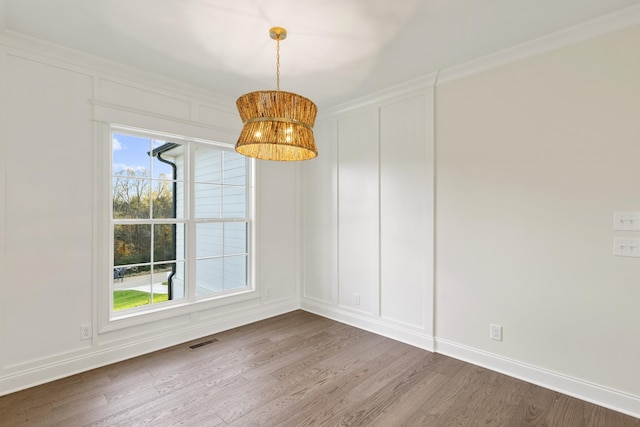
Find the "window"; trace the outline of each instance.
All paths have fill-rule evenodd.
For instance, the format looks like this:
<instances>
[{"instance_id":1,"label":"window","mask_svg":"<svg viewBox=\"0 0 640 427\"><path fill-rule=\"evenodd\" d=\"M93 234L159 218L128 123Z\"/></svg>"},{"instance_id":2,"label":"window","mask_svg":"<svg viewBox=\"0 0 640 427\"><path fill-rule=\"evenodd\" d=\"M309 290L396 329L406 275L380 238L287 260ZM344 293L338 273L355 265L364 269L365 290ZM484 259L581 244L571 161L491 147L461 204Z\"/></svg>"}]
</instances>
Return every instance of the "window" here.
<instances>
[{"instance_id":1,"label":"window","mask_svg":"<svg viewBox=\"0 0 640 427\"><path fill-rule=\"evenodd\" d=\"M231 146L144 133L122 128L114 128L112 132L111 187L111 265L113 273L110 283L110 317L150 312L162 308L231 295L250 290L250 211L249 160L233 151Z\"/></svg>"}]
</instances>

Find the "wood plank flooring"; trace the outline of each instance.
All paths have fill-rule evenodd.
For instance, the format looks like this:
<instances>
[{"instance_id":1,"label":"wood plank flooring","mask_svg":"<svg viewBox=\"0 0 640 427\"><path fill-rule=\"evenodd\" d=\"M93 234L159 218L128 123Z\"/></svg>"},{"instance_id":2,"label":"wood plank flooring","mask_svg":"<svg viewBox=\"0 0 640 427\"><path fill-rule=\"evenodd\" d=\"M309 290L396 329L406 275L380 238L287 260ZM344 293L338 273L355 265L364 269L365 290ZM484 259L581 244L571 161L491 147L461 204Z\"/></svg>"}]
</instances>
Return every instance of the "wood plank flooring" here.
<instances>
[{"instance_id":1,"label":"wood plank flooring","mask_svg":"<svg viewBox=\"0 0 640 427\"><path fill-rule=\"evenodd\" d=\"M485 369L441 355L432 353L302 311L290 313L181 345L12 394L0 398L0 426L164 426L385 426L592 426L613 427L640 426L640 420ZM220 341L191 350L187 346L212 338Z\"/></svg>"}]
</instances>

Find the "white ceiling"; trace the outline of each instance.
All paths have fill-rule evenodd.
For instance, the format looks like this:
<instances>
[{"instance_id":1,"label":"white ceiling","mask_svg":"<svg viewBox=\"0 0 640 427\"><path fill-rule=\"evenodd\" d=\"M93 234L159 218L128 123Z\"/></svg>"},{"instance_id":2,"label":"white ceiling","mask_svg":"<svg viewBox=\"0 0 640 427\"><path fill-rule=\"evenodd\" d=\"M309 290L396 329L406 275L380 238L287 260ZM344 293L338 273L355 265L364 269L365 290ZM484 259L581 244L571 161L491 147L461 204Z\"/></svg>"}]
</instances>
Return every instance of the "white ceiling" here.
<instances>
[{"instance_id":1,"label":"white ceiling","mask_svg":"<svg viewBox=\"0 0 640 427\"><path fill-rule=\"evenodd\" d=\"M275 42L268 37L268 29L273 26L284 26L288 31L288 38L281 43L281 89L297 92L312 99L321 107L331 106L435 71L471 60L628 7L640 4L638 0L224 0L0 0L0 23L6 28L212 90L234 98L249 91L275 88Z\"/></svg>"}]
</instances>

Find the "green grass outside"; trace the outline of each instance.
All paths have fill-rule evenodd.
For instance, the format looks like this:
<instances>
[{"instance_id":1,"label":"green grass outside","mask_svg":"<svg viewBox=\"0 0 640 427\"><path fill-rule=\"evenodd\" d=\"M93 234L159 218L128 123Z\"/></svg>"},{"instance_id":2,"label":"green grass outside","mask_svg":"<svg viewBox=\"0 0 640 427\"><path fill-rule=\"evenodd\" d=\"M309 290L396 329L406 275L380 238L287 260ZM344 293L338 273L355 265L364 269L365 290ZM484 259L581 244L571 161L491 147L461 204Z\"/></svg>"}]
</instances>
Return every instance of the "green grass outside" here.
<instances>
[{"instance_id":1,"label":"green grass outside","mask_svg":"<svg viewBox=\"0 0 640 427\"><path fill-rule=\"evenodd\" d=\"M114 291L114 310L116 311L150 304L150 294L146 292L133 290L122 290L118 291ZM156 303L168 300L168 294L156 294L153 295L153 302Z\"/></svg>"}]
</instances>

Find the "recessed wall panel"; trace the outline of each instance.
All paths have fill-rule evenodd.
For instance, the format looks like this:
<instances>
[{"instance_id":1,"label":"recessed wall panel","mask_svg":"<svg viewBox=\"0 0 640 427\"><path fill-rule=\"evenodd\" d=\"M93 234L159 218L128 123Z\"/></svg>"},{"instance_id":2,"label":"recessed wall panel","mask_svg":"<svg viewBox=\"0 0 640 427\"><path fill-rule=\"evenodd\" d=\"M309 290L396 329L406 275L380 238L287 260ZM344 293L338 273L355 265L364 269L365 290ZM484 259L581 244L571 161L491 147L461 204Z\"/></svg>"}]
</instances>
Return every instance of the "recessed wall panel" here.
<instances>
[{"instance_id":1,"label":"recessed wall panel","mask_svg":"<svg viewBox=\"0 0 640 427\"><path fill-rule=\"evenodd\" d=\"M378 121L377 110L370 109L363 112L342 118L338 122L338 182L339 242L338 246L339 262L339 305L374 314L378 314L379 264L379 211L378 170L379 164Z\"/></svg>"},{"instance_id":2,"label":"recessed wall panel","mask_svg":"<svg viewBox=\"0 0 640 427\"><path fill-rule=\"evenodd\" d=\"M101 79L99 83L99 100L132 108L187 120L191 120L191 102L187 100L178 98L153 91L147 90L113 81Z\"/></svg>"},{"instance_id":3,"label":"recessed wall panel","mask_svg":"<svg viewBox=\"0 0 640 427\"><path fill-rule=\"evenodd\" d=\"M299 260L296 249L297 232L295 191L297 178L296 169L296 164L292 163L265 161L258 161L256 167L258 196L256 211L256 222L258 237L256 252L257 272L256 280L260 291L274 300L278 298L287 298L297 294L296 288L298 284Z\"/></svg>"},{"instance_id":4,"label":"recessed wall panel","mask_svg":"<svg viewBox=\"0 0 640 427\"><path fill-rule=\"evenodd\" d=\"M92 171L93 166L91 104L93 82L91 76L8 55L6 73L12 84L7 85L6 147L5 222L5 268L3 272L5 330L2 351L3 362L8 366L85 347L88 342L79 340L80 324L91 322L93 262L92 253L93 202Z\"/></svg>"},{"instance_id":5,"label":"recessed wall panel","mask_svg":"<svg viewBox=\"0 0 640 427\"><path fill-rule=\"evenodd\" d=\"M338 220L337 173L337 127L335 122L316 125L314 133L319 153L317 158L303 163L302 174L303 178L302 201L303 228L304 232L303 296L331 304L337 303L338 286L337 271L338 258L337 251L338 234L337 227Z\"/></svg>"},{"instance_id":6,"label":"recessed wall panel","mask_svg":"<svg viewBox=\"0 0 640 427\"><path fill-rule=\"evenodd\" d=\"M225 129L234 129L239 133L242 128L242 122L238 113L234 112L233 113L212 107L202 105L198 105L198 121L201 123L207 124Z\"/></svg>"},{"instance_id":7,"label":"recessed wall panel","mask_svg":"<svg viewBox=\"0 0 640 427\"><path fill-rule=\"evenodd\" d=\"M425 292L429 292L430 277L432 261L429 249L432 245L430 230L432 219L429 200L433 199L432 168L432 153L427 144L426 127L425 96L420 96L382 106L380 110L380 199L381 289L381 317L418 327L422 326L425 312L424 301Z\"/></svg>"}]
</instances>

